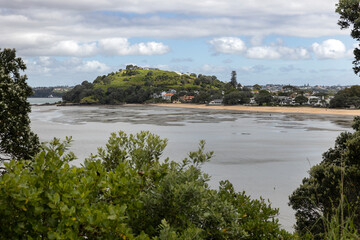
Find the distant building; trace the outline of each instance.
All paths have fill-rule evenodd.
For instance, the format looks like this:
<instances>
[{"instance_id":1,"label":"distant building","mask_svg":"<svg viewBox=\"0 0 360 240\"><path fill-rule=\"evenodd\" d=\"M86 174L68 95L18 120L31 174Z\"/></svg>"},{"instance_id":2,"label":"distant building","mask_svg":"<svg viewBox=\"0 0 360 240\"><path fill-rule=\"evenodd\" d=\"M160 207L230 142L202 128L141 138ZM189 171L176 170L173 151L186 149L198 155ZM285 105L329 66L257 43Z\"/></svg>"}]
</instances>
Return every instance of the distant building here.
<instances>
[{"instance_id":1,"label":"distant building","mask_svg":"<svg viewBox=\"0 0 360 240\"><path fill-rule=\"evenodd\" d=\"M208 105L222 105L223 104L223 100L221 99L215 99L211 101L210 101Z\"/></svg>"},{"instance_id":2,"label":"distant building","mask_svg":"<svg viewBox=\"0 0 360 240\"><path fill-rule=\"evenodd\" d=\"M178 98L180 99L179 100L182 102L191 102L194 97L195 96L182 96Z\"/></svg>"},{"instance_id":3,"label":"distant building","mask_svg":"<svg viewBox=\"0 0 360 240\"><path fill-rule=\"evenodd\" d=\"M294 101L294 99L290 97L286 96L276 96L275 99L279 105L293 105Z\"/></svg>"},{"instance_id":4,"label":"distant building","mask_svg":"<svg viewBox=\"0 0 360 240\"><path fill-rule=\"evenodd\" d=\"M251 99L250 97L250 102L248 103L252 105L256 104L256 101L254 97L252 97Z\"/></svg>"},{"instance_id":5,"label":"distant building","mask_svg":"<svg viewBox=\"0 0 360 240\"><path fill-rule=\"evenodd\" d=\"M171 97L175 94L171 93L164 93L166 94L162 95L162 97L164 100L171 101Z\"/></svg>"}]
</instances>

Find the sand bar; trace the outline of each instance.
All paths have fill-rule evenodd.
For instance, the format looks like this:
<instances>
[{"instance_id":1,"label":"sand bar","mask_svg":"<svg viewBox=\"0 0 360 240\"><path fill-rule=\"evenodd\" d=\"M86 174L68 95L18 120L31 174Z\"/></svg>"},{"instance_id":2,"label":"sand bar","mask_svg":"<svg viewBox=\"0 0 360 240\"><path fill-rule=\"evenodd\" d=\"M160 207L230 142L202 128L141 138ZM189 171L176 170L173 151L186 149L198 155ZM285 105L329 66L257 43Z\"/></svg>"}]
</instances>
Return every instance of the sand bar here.
<instances>
[{"instance_id":1,"label":"sand bar","mask_svg":"<svg viewBox=\"0 0 360 240\"><path fill-rule=\"evenodd\" d=\"M203 104L178 104L155 104L153 105L160 106L170 107L189 108L207 109L228 110L241 111L258 112L262 112L285 113L295 113L318 114L340 115L355 116L360 115L360 109L334 109L324 108L302 107L293 107L271 106L247 106L241 105L225 106L219 105L221 106L210 106Z\"/></svg>"}]
</instances>

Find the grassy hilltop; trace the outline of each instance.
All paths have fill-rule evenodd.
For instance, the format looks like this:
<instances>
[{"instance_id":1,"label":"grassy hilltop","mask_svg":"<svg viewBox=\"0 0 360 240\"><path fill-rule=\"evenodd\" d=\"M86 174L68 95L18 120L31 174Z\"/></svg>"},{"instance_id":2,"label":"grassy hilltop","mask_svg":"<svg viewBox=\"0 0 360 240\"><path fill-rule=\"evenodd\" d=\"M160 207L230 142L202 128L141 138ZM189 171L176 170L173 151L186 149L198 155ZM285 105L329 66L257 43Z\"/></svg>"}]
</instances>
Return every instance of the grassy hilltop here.
<instances>
[{"instance_id":1,"label":"grassy hilltop","mask_svg":"<svg viewBox=\"0 0 360 240\"><path fill-rule=\"evenodd\" d=\"M187 96L198 97L202 95L209 97L219 97L226 84L218 80L216 76L210 76L191 74L185 74L172 71L166 71L155 68L143 68L131 65L127 65L126 69L110 73L108 75L98 76L92 83L85 81L80 85L75 86L73 90L64 95L63 99L67 102L84 103L91 103L114 104L127 102L128 103L143 103L147 101L160 101L165 100L159 97L162 92L167 92L172 89L173 98L177 99L182 96Z\"/></svg>"}]
</instances>

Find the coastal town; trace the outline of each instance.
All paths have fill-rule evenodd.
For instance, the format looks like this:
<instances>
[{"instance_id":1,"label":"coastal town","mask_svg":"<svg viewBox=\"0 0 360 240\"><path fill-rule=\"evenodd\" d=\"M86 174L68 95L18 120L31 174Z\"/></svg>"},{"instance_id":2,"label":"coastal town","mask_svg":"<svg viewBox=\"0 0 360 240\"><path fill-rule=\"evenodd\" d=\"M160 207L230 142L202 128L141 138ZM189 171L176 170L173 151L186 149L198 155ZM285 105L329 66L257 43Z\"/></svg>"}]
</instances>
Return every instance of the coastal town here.
<instances>
[{"instance_id":1,"label":"coastal town","mask_svg":"<svg viewBox=\"0 0 360 240\"><path fill-rule=\"evenodd\" d=\"M243 86L239 84L238 89L249 90L252 95L249 102L242 105L258 105L281 106L293 106L302 105L318 107L329 107L331 99L333 99L336 93L352 86L322 86L318 85L314 86L307 85L299 86L277 84L257 85L259 84L251 85L247 85ZM158 93L153 93L151 97L155 99L169 103L194 103L194 99L200 94L200 91L178 91L174 89L170 89L167 91L162 91ZM60 97L67 92L73 89L75 87L63 86L59 86L55 87L37 87L33 88L35 94L31 97ZM219 98L209 100L203 103L210 105L224 105L223 97L219 96ZM269 96L263 104L259 104L257 100L259 95L264 94ZM222 91L222 96L224 96L224 91Z\"/></svg>"}]
</instances>

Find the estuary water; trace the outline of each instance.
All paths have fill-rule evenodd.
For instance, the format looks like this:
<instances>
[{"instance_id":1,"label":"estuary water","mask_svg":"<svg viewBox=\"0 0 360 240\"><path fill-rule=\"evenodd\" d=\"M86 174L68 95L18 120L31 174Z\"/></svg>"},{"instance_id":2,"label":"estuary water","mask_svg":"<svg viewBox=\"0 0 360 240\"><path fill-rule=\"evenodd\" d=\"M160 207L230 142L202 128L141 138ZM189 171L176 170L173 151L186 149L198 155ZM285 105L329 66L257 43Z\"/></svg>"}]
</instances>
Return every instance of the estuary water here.
<instances>
[{"instance_id":1,"label":"estuary water","mask_svg":"<svg viewBox=\"0 0 360 240\"><path fill-rule=\"evenodd\" d=\"M188 152L196 150L200 140L206 140L206 149L215 153L211 161L203 165L203 171L212 176L210 184L213 188L217 188L219 181L229 179L237 191L244 191L254 199L261 197L269 200L273 207L279 208L280 212L279 220L285 229L291 231L295 221L294 212L288 205L288 197L301 183L310 167L320 162L322 158L322 153L332 147L337 136L344 131L350 131L352 117L346 116L306 114L253 113L247 112L204 109L191 109L138 105L110 106L67 106L60 107L52 106L32 106L31 121L32 130L39 135L41 141L50 141L53 137L64 138L71 135L74 141L70 150L79 158L72 163L78 165L92 153L96 154L98 147L104 146L111 132L122 130L128 133L136 133L142 130L146 130L168 139L168 145L162 156L168 157L172 160L179 161L186 157Z\"/></svg>"},{"instance_id":2,"label":"estuary water","mask_svg":"<svg viewBox=\"0 0 360 240\"><path fill-rule=\"evenodd\" d=\"M62 98L57 98L53 97L55 98L28 98L28 102L32 105L39 105L48 104L52 104L62 101Z\"/></svg>"}]
</instances>

